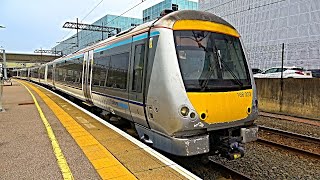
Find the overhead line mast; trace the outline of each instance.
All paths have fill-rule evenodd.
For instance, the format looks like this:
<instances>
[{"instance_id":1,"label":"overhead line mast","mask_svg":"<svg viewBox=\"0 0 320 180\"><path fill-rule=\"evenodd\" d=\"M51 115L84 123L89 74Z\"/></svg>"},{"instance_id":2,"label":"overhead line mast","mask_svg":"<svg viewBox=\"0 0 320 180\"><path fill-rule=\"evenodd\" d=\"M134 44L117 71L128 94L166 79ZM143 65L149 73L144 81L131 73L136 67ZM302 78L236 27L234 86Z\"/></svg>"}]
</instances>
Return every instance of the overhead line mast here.
<instances>
[{"instance_id":1,"label":"overhead line mast","mask_svg":"<svg viewBox=\"0 0 320 180\"><path fill-rule=\"evenodd\" d=\"M120 28L104 26L96 25L86 24L82 23L66 22L63 26L63 28L78 29L83 30L96 31L103 32L107 32L112 33L110 32L117 31L115 32L119 33L121 29Z\"/></svg>"}]
</instances>

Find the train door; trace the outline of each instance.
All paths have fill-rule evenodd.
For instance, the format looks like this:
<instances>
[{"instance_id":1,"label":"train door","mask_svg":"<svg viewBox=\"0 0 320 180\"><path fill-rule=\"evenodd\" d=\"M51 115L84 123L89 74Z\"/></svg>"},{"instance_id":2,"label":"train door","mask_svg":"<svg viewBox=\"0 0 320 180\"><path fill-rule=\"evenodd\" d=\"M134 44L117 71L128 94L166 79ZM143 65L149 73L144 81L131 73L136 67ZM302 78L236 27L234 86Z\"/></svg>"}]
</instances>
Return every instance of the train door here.
<instances>
[{"instance_id":1,"label":"train door","mask_svg":"<svg viewBox=\"0 0 320 180\"><path fill-rule=\"evenodd\" d=\"M92 73L93 55L93 51L89 51L84 54L83 68L82 79L82 87L84 95L84 96L86 100L89 104L92 104L91 90L92 78Z\"/></svg>"},{"instance_id":2,"label":"train door","mask_svg":"<svg viewBox=\"0 0 320 180\"><path fill-rule=\"evenodd\" d=\"M133 121L140 124L146 126L144 127L149 127L149 124L145 114L144 96L143 92L144 84L144 78L146 70L145 71L146 63L145 59L146 55L146 40L139 40L141 41L132 42L131 51L131 62L130 71L129 92L129 98L130 102L129 105L132 118ZM133 39L135 38L134 36Z\"/></svg>"},{"instance_id":3,"label":"train door","mask_svg":"<svg viewBox=\"0 0 320 180\"><path fill-rule=\"evenodd\" d=\"M31 75L30 68L28 68L27 71L27 80L30 80L31 79Z\"/></svg>"},{"instance_id":4,"label":"train door","mask_svg":"<svg viewBox=\"0 0 320 180\"><path fill-rule=\"evenodd\" d=\"M44 80L45 84L48 84L47 78L48 74L48 64L46 64L45 67Z\"/></svg>"},{"instance_id":5,"label":"train door","mask_svg":"<svg viewBox=\"0 0 320 180\"><path fill-rule=\"evenodd\" d=\"M55 73L56 65L57 64L53 63L52 74L52 84L54 88L55 86L55 75L56 77Z\"/></svg>"}]
</instances>

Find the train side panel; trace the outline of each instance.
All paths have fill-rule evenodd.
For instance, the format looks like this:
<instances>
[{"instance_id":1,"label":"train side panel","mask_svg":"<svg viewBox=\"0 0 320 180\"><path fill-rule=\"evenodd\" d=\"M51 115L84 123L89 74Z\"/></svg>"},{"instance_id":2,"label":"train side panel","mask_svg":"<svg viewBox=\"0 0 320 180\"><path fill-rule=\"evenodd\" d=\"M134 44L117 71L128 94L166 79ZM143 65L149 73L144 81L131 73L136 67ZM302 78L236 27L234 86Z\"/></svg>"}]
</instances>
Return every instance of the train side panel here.
<instances>
[{"instance_id":1,"label":"train side panel","mask_svg":"<svg viewBox=\"0 0 320 180\"><path fill-rule=\"evenodd\" d=\"M83 95L82 83L83 63L83 55L79 55L66 59L62 59L58 61L55 61L53 67L54 67L53 72L54 72L52 78L55 80L51 82L54 83L54 87L59 90L77 98L82 100L86 100L85 99Z\"/></svg>"}]
</instances>

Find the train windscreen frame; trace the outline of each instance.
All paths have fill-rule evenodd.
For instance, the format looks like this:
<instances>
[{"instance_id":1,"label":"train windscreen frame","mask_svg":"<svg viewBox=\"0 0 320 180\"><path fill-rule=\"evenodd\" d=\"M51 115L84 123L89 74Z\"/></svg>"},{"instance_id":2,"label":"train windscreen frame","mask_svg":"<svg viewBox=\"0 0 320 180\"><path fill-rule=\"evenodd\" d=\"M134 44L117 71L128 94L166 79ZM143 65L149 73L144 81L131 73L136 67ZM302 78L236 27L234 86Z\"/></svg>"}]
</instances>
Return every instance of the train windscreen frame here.
<instances>
[{"instance_id":1,"label":"train windscreen frame","mask_svg":"<svg viewBox=\"0 0 320 180\"><path fill-rule=\"evenodd\" d=\"M250 89L252 88L248 67L240 41L240 39L236 37L224 34L206 31L192 30L181 30L177 31L174 31L174 37L179 65L184 84L187 92L199 92L206 91L204 92L217 91L228 91Z\"/></svg>"}]
</instances>

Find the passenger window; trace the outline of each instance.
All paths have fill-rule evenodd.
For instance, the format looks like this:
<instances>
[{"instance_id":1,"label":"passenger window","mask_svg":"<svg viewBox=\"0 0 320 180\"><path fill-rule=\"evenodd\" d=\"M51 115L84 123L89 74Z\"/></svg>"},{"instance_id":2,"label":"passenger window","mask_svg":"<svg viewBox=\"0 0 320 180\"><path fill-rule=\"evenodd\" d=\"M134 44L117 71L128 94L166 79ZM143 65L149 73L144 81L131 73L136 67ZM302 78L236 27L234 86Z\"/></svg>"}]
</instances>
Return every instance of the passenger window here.
<instances>
[{"instance_id":1,"label":"passenger window","mask_svg":"<svg viewBox=\"0 0 320 180\"><path fill-rule=\"evenodd\" d=\"M145 46L146 45L143 44L135 46L135 51L133 67L133 76L132 87L132 91L135 91L141 93L142 91L142 84L143 76L144 62Z\"/></svg>"},{"instance_id":2,"label":"passenger window","mask_svg":"<svg viewBox=\"0 0 320 180\"><path fill-rule=\"evenodd\" d=\"M93 67L92 66L93 70L92 84L93 88L96 91L100 91L94 87L98 87L102 88L106 87L106 83L107 75L110 64L111 57L110 56L106 56L108 55L102 51L102 52L94 54Z\"/></svg>"},{"instance_id":3,"label":"passenger window","mask_svg":"<svg viewBox=\"0 0 320 180\"><path fill-rule=\"evenodd\" d=\"M111 56L110 67L108 71L107 84L108 87L123 89L126 89L127 81L128 66L129 60L129 53L127 52L125 53L119 54Z\"/></svg>"}]
</instances>

